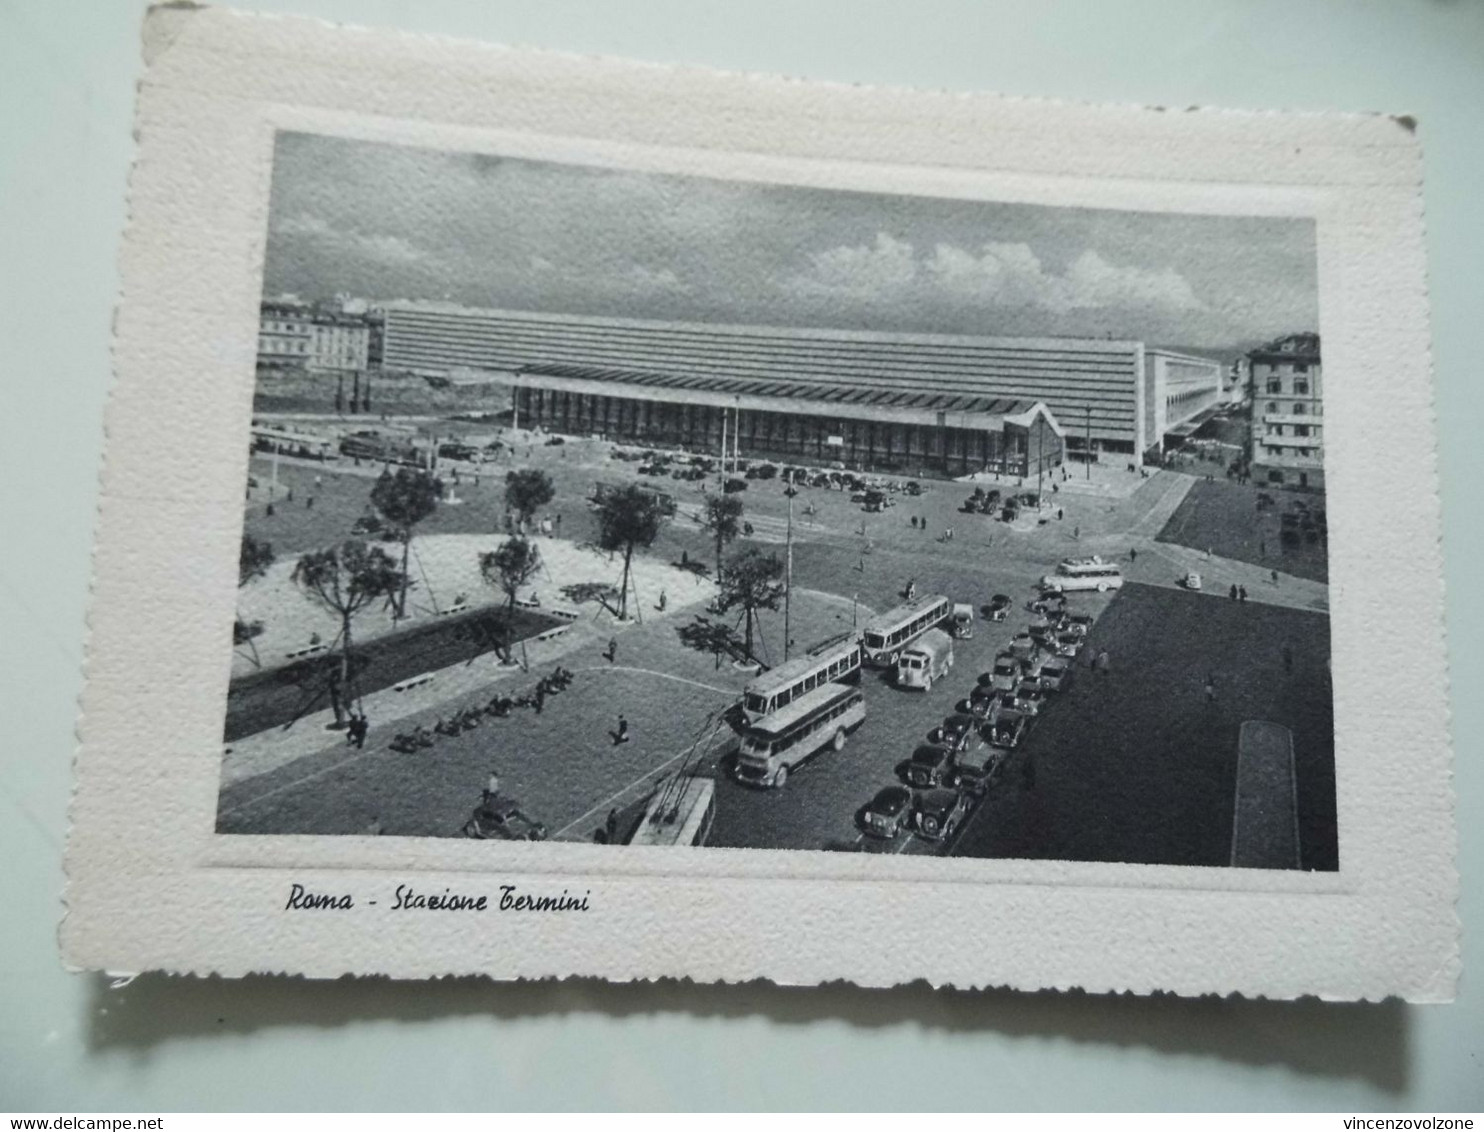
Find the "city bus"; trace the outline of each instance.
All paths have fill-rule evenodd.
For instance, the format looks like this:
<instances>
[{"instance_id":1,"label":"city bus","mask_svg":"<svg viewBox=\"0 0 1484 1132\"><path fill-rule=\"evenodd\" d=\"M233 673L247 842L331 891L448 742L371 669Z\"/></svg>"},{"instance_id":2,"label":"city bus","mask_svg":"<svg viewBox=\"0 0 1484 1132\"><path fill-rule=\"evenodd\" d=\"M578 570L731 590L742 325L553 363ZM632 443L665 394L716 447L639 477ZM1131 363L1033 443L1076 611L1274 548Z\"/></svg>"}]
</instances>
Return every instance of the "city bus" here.
<instances>
[{"instance_id":1,"label":"city bus","mask_svg":"<svg viewBox=\"0 0 1484 1132\"><path fill-rule=\"evenodd\" d=\"M948 597L939 595L926 597L911 601L872 619L865 627L863 635L864 656L866 661L876 667L895 667L902 649L930 629L937 628L951 616L952 604Z\"/></svg>"},{"instance_id":2,"label":"city bus","mask_svg":"<svg viewBox=\"0 0 1484 1132\"><path fill-rule=\"evenodd\" d=\"M708 777L681 775L667 779L649 800L644 816L628 842L634 845L703 846L709 836L715 817L715 781Z\"/></svg>"},{"instance_id":3,"label":"city bus","mask_svg":"<svg viewBox=\"0 0 1484 1132\"><path fill-rule=\"evenodd\" d=\"M752 723L788 705L804 694L824 684L859 682L861 655L859 640L854 634L845 634L815 646L806 653L762 674L746 686L743 693L742 710L747 722Z\"/></svg>"},{"instance_id":4,"label":"city bus","mask_svg":"<svg viewBox=\"0 0 1484 1132\"><path fill-rule=\"evenodd\" d=\"M1230 866L1241 868L1296 869L1301 867L1301 843L1298 829L1296 783L1292 732L1288 728L1273 722L1249 720L1242 723L1239 736Z\"/></svg>"},{"instance_id":5,"label":"city bus","mask_svg":"<svg viewBox=\"0 0 1484 1132\"><path fill-rule=\"evenodd\" d=\"M1044 592L1062 592L1082 590L1094 590L1101 592L1122 587L1123 579L1120 567L1097 556L1081 559L1067 559L1058 564L1055 573L1044 576L1041 583Z\"/></svg>"},{"instance_id":6,"label":"city bus","mask_svg":"<svg viewBox=\"0 0 1484 1132\"><path fill-rule=\"evenodd\" d=\"M734 767L735 776L744 783L775 788L784 786L793 769L828 745L838 752L845 744L847 734L860 726L865 717L864 697L861 687L830 683L806 693L787 706L749 726L744 733Z\"/></svg>"}]
</instances>

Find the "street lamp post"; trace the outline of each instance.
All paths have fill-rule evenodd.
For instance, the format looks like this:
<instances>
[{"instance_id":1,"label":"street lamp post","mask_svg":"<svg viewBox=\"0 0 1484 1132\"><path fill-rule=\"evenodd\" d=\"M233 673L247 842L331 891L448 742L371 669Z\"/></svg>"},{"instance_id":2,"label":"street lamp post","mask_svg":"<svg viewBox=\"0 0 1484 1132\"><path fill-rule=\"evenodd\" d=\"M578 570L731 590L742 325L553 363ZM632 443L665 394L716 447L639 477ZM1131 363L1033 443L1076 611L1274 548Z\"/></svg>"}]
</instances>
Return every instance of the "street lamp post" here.
<instances>
[{"instance_id":1,"label":"street lamp post","mask_svg":"<svg viewBox=\"0 0 1484 1132\"><path fill-rule=\"evenodd\" d=\"M792 557L793 502L797 492L790 476L785 493L788 499L788 517L786 535L785 581L785 624L784 661L789 660L791 645L791 591Z\"/></svg>"},{"instance_id":2,"label":"street lamp post","mask_svg":"<svg viewBox=\"0 0 1484 1132\"><path fill-rule=\"evenodd\" d=\"M1092 456L1091 441L1091 410L1090 405L1085 407L1085 437L1084 458L1086 473L1085 478L1090 481L1090 472Z\"/></svg>"}]
</instances>

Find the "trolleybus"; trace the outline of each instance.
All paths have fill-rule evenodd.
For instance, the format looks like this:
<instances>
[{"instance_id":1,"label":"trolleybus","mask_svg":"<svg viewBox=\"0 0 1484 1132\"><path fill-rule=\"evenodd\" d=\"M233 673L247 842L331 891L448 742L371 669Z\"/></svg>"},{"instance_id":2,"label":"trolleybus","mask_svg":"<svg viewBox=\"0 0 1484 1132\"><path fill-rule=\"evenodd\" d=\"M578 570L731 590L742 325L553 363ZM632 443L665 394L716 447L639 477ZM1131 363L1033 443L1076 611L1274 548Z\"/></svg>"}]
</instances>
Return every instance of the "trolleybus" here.
<instances>
[{"instance_id":1,"label":"trolleybus","mask_svg":"<svg viewBox=\"0 0 1484 1132\"><path fill-rule=\"evenodd\" d=\"M865 717L864 695L860 687L830 683L806 693L786 707L753 723L744 733L733 771L741 782L776 788L784 785L794 768L828 745L837 751L844 747L848 733L860 726Z\"/></svg>"},{"instance_id":2,"label":"trolleybus","mask_svg":"<svg viewBox=\"0 0 1484 1132\"><path fill-rule=\"evenodd\" d=\"M930 629L937 628L951 616L952 604L948 597L939 595L924 597L904 604L872 619L865 627L863 635L864 656L866 661L876 667L895 667L900 654L904 648Z\"/></svg>"},{"instance_id":3,"label":"trolleybus","mask_svg":"<svg viewBox=\"0 0 1484 1132\"><path fill-rule=\"evenodd\" d=\"M743 689L742 713L750 724L788 705L806 693L828 683L858 682L861 662L860 640L853 634L845 634L831 639L813 647L804 655L796 657L760 675Z\"/></svg>"}]
</instances>

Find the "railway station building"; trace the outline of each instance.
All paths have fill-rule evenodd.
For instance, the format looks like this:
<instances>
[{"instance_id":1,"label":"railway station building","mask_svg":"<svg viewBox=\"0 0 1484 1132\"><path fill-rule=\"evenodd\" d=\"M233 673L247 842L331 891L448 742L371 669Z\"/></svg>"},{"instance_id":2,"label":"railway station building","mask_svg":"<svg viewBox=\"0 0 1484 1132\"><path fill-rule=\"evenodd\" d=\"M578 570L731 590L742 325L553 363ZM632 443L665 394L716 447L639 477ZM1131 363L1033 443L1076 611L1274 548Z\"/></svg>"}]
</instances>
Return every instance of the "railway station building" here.
<instances>
[{"instance_id":1,"label":"railway station building","mask_svg":"<svg viewBox=\"0 0 1484 1132\"><path fill-rule=\"evenodd\" d=\"M719 451L725 429L728 446L744 455L951 477L984 470L1030 477L1088 453L1127 461L1160 454L1177 429L1218 406L1222 385L1221 363L1123 340L979 337L666 322L484 310L418 303L387 307L383 363L386 370L471 381L507 390L518 424L633 443Z\"/></svg>"}]
</instances>

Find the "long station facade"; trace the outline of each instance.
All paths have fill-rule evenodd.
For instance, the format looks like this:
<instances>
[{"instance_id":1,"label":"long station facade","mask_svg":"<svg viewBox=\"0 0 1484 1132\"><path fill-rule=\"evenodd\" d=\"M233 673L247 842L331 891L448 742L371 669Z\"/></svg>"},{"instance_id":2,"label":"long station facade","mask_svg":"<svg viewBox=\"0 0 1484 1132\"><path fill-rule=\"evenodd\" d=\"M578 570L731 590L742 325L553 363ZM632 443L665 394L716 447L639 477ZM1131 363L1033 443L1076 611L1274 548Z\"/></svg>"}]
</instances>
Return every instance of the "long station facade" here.
<instances>
[{"instance_id":1,"label":"long station facade","mask_svg":"<svg viewBox=\"0 0 1484 1132\"><path fill-rule=\"evenodd\" d=\"M384 369L439 379L508 388L519 424L644 444L716 450L723 440L743 454L842 463L855 467L954 476L985 470L1028 477L1051 469L1073 454L1158 455L1168 435L1217 406L1221 393L1221 364L1125 340L996 338L612 319L395 303L386 309Z\"/></svg>"}]
</instances>

